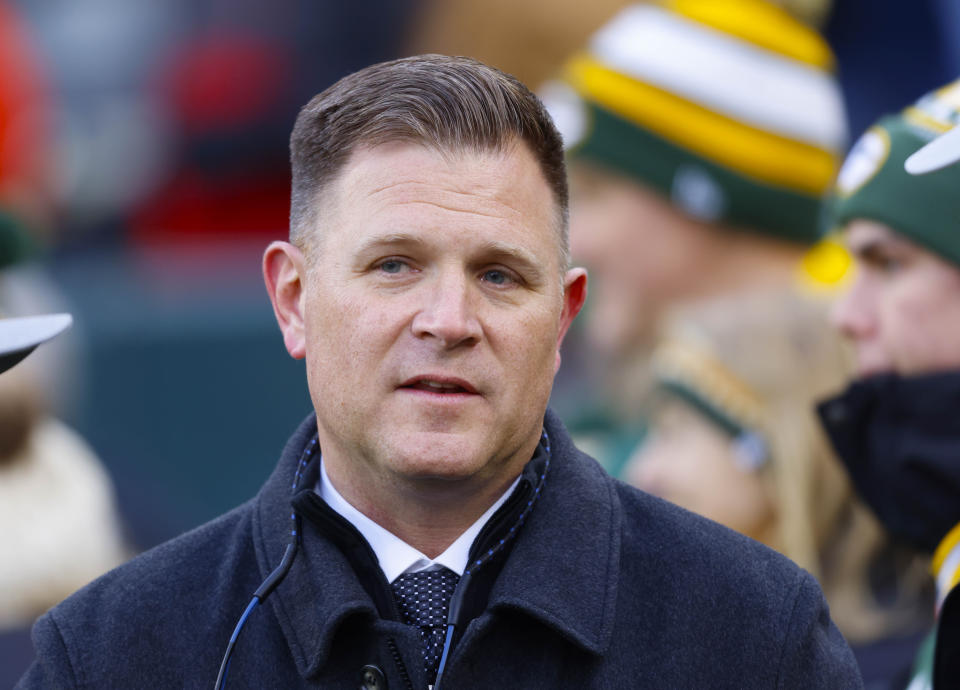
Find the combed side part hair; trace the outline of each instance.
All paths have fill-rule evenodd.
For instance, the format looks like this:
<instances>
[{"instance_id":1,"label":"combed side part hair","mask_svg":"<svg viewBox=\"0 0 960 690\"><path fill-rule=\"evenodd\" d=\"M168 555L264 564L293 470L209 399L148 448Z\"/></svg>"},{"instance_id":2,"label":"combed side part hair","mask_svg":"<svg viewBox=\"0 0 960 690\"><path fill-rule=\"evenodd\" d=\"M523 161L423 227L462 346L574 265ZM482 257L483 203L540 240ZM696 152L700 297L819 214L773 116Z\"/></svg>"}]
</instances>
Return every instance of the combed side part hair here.
<instances>
[{"instance_id":1,"label":"combed side part hair","mask_svg":"<svg viewBox=\"0 0 960 690\"><path fill-rule=\"evenodd\" d=\"M568 232L568 190L561 137L539 99L515 78L471 58L423 55L373 65L347 76L316 96L299 113L290 139L292 182L290 232L291 242L305 250L309 234L317 225L317 208L320 195L331 185L357 146L373 146L393 142L414 142L443 151L501 151L522 141L535 157L556 201L562 268L569 265Z\"/></svg>"}]
</instances>

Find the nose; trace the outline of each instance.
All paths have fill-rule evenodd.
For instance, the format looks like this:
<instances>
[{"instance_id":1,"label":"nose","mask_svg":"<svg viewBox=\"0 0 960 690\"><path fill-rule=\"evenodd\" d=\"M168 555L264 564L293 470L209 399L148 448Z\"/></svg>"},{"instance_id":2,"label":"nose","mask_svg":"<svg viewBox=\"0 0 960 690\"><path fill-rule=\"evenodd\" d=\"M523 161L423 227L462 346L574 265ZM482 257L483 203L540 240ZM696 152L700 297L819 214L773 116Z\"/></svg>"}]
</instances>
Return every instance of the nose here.
<instances>
[{"instance_id":1,"label":"nose","mask_svg":"<svg viewBox=\"0 0 960 690\"><path fill-rule=\"evenodd\" d=\"M481 339L482 329L475 307L474 299L468 277L450 271L447 275L440 275L437 280L424 285L425 294L424 303L413 319L412 328L415 337L424 340L433 340L444 349L454 349L460 347L475 345Z\"/></svg>"},{"instance_id":2,"label":"nose","mask_svg":"<svg viewBox=\"0 0 960 690\"><path fill-rule=\"evenodd\" d=\"M840 333L849 339L855 341L860 341L869 337L874 330L876 321L870 297L870 287L859 271L849 289L834 302L830 315L831 322Z\"/></svg>"}]
</instances>

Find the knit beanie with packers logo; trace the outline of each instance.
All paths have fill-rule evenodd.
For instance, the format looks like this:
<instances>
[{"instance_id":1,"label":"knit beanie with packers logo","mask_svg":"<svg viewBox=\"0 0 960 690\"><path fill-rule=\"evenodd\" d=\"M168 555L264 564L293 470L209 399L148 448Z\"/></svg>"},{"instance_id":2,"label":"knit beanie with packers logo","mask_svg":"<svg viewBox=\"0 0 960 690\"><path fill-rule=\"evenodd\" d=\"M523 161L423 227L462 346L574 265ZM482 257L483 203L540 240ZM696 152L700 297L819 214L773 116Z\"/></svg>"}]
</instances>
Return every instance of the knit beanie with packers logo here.
<instances>
[{"instance_id":1,"label":"knit beanie with packers logo","mask_svg":"<svg viewBox=\"0 0 960 690\"><path fill-rule=\"evenodd\" d=\"M925 95L898 114L885 116L863 134L854 146L843 165L835 186L831 218L836 229L858 218L880 222L954 264L960 264L960 166L952 164L916 177L905 170L905 159L960 123L960 80Z\"/></svg>"},{"instance_id":2,"label":"knit beanie with packers logo","mask_svg":"<svg viewBox=\"0 0 960 690\"><path fill-rule=\"evenodd\" d=\"M829 47L817 32L778 7L761 0L670 0L627 7L594 35L587 49L567 62L561 79L546 86L541 93L565 140L569 156L620 172L658 191L691 216L803 244L813 244L820 237L822 199L833 180L847 137L841 93L832 72L835 63Z\"/></svg>"}]
</instances>

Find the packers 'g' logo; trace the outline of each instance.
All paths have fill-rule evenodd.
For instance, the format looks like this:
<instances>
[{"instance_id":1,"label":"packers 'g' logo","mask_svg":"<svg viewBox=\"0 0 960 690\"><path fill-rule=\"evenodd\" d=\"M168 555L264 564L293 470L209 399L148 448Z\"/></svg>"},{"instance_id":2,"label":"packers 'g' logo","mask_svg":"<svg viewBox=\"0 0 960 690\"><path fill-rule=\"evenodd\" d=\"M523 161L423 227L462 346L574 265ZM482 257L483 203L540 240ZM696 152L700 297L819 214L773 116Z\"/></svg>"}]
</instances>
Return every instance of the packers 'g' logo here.
<instances>
[{"instance_id":1,"label":"packers 'g' logo","mask_svg":"<svg viewBox=\"0 0 960 690\"><path fill-rule=\"evenodd\" d=\"M848 197L866 184L880 169L888 158L890 150L890 141L889 134L882 127L874 126L865 132L852 148L837 177L836 192L840 197Z\"/></svg>"}]
</instances>

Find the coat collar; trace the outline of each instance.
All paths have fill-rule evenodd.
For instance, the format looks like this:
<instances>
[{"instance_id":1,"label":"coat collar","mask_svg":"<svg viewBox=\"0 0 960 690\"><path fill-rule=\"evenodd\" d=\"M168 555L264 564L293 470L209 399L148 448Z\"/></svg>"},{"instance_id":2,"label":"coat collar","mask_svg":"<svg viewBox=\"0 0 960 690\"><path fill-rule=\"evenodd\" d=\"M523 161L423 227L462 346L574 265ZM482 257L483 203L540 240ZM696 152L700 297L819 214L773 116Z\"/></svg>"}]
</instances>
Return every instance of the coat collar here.
<instances>
[{"instance_id":1,"label":"coat collar","mask_svg":"<svg viewBox=\"0 0 960 690\"><path fill-rule=\"evenodd\" d=\"M612 636L619 571L621 516L613 482L596 463L577 451L558 417L548 410L544 422L553 447L550 472L538 506L527 520L490 594L488 609L507 608L527 613L584 650L599 655L607 649ZM365 617L402 634L404 624L379 620L375 604L359 582L342 551L308 524L304 525L300 550L288 575L270 598L269 605L276 616L302 676L309 677L325 665L337 628L351 617ZM315 479L316 462L304 469L300 466L305 449L316 434L316 417L310 414L289 440L276 468L256 499L253 535L258 564L264 578L275 568L290 537L292 488L299 467L301 488Z\"/></svg>"},{"instance_id":2,"label":"coat collar","mask_svg":"<svg viewBox=\"0 0 960 690\"><path fill-rule=\"evenodd\" d=\"M531 515L491 593L489 608L509 607L528 613L587 651L599 655L606 651L613 632L620 559L621 514L613 482L598 464L577 450L558 417L548 410L544 421L553 447L553 459L540 505Z\"/></svg>"}]
</instances>

